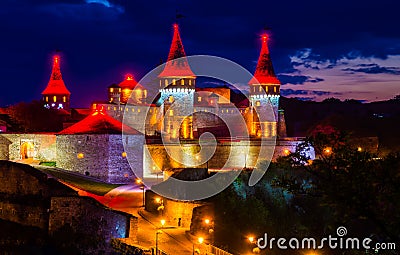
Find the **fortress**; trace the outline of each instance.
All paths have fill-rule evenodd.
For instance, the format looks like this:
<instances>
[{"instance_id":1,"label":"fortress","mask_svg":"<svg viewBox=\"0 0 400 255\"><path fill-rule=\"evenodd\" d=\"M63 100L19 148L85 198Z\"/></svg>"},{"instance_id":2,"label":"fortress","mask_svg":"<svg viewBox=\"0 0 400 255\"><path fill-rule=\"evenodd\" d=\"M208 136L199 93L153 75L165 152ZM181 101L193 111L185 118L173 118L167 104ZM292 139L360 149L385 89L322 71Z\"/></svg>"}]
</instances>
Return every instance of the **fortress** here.
<instances>
[{"instance_id":1,"label":"fortress","mask_svg":"<svg viewBox=\"0 0 400 255\"><path fill-rule=\"evenodd\" d=\"M147 178L156 178L166 170L189 167L206 167L210 169L239 169L256 167L260 149L260 140L265 139L271 142L273 159L294 151L302 138L287 138L283 110L279 108L280 82L275 75L268 47L268 35L264 34L261 38L262 45L256 69L253 76L248 83L248 96L239 101L232 99L233 91L229 86L205 88L196 87L196 75L192 70L181 40L178 24L173 24L173 37L167 61L162 67L152 85L158 89L158 93L151 99L147 85L138 83L133 75L127 74L122 82L108 87L108 97L106 101L94 102L90 107L93 114L57 133L47 134L0 134L0 159L11 160L24 160L55 161L58 167L92 176L111 183L131 183L134 177ZM64 83L61 73L59 56L55 56L49 83L42 93L43 107L70 112L70 93ZM217 143L214 155L208 158L200 153L199 138L206 132L213 133ZM227 125L223 119L229 119L231 123L244 123L244 125Z\"/></svg>"}]
</instances>

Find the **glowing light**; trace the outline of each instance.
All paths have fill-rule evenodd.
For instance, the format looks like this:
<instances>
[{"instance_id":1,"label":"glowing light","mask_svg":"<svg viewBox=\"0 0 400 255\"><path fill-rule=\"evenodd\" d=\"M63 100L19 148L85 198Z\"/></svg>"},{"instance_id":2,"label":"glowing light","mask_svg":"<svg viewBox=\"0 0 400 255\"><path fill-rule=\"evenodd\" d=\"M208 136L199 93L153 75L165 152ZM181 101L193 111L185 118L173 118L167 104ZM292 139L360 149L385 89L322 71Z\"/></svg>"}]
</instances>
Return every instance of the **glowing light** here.
<instances>
[{"instance_id":1,"label":"glowing light","mask_svg":"<svg viewBox=\"0 0 400 255\"><path fill-rule=\"evenodd\" d=\"M198 237L198 243L201 244L204 242L204 238L202 237Z\"/></svg>"},{"instance_id":2,"label":"glowing light","mask_svg":"<svg viewBox=\"0 0 400 255\"><path fill-rule=\"evenodd\" d=\"M156 203L161 203L161 198L160 197L156 197L155 199Z\"/></svg>"},{"instance_id":3,"label":"glowing light","mask_svg":"<svg viewBox=\"0 0 400 255\"><path fill-rule=\"evenodd\" d=\"M122 152L122 157L125 158L127 157L127 153L126 152Z\"/></svg>"},{"instance_id":4,"label":"glowing light","mask_svg":"<svg viewBox=\"0 0 400 255\"><path fill-rule=\"evenodd\" d=\"M358 147L357 150L358 152L362 152L362 147Z\"/></svg>"},{"instance_id":5,"label":"glowing light","mask_svg":"<svg viewBox=\"0 0 400 255\"><path fill-rule=\"evenodd\" d=\"M204 220L205 224L208 224L206 225L210 224L210 219L206 219Z\"/></svg>"},{"instance_id":6,"label":"glowing light","mask_svg":"<svg viewBox=\"0 0 400 255\"><path fill-rule=\"evenodd\" d=\"M255 239L254 236L249 236L248 239L249 242L252 243L253 243Z\"/></svg>"},{"instance_id":7,"label":"glowing light","mask_svg":"<svg viewBox=\"0 0 400 255\"><path fill-rule=\"evenodd\" d=\"M138 178L135 180L136 184L142 184L142 180L139 178Z\"/></svg>"},{"instance_id":8,"label":"glowing light","mask_svg":"<svg viewBox=\"0 0 400 255\"><path fill-rule=\"evenodd\" d=\"M126 76L126 80L130 81L133 80L133 75L128 73L129 74L126 74L125 78Z\"/></svg>"},{"instance_id":9,"label":"glowing light","mask_svg":"<svg viewBox=\"0 0 400 255\"><path fill-rule=\"evenodd\" d=\"M160 221L162 226L164 226L166 222L163 218L161 221Z\"/></svg>"},{"instance_id":10,"label":"glowing light","mask_svg":"<svg viewBox=\"0 0 400 255\"><path fill-rule=\"evenodd\" d=\"M289 155L290 154L290 150L286 149L285 148L284 153L285 155Z\"/></svg>"},{"instance_id":11,"label":"glowing light","mask_svg":"<svg viewBox=\"0 0 400 255\"><path fill-rule=\"evenodd\" d=\"M77 156L78 159L80 159L84 158L84 154L82 153L78 153Z\"/></svg>"},{"instance_id":12,"label":"glowing light","mask_svg":"<svg viewBox=\"0 0 400 255\"><path fill-rule=\"evenodd\" d=\"M332 153L332 149L329 147L327 147L322 151L326 154L331 154Z\"/></svg>"}]
</instances>

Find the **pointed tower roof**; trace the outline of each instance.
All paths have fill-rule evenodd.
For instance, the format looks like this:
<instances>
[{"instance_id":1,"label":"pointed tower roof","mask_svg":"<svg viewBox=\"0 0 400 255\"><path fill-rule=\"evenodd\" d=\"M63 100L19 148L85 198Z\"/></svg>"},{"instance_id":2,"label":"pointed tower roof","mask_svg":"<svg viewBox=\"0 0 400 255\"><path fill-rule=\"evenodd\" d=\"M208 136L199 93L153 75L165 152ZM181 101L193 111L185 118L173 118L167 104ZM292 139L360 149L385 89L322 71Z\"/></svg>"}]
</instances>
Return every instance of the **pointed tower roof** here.
<instances>
[{"instance_id":1,"label":"pointed tower roof","mask_svg":"<svg viewBox=\"0 0 400 255\"><path fill-rule=\"evenodd\" d=\"M71 94L69 90L66 87L62 78L62 76L60 68L60 58L58 55L54 55L56 56L53 56L53 65L52 72L50 78L50 79L46 88L42 93L42 95L69 95Z\"/></svg>"},{"instance_id":2,"label":"pointed tower roof","mask_svg":"<svg viewBox=\"0 0 400 255\"><path fill-rule=\"evenodd\" d=\"M159 75L159 77L170 77L195 76L195 75L190 68L182 42L179 31L179 27L177 23L173 25L174 32L172 41L167 61L165 65L164 69Z\"/></svg>"},{"instance_id":3,"label":"pointed tower roof","mask_svg":"<svg viewBox=\"0 0 400 255\"><path fill-rule=\"evenodd\" d=\"M262 45L260 54L255 72L253 77L249 82L250 85L259 84L271 84L280 85L280 81L277 78L274 71L269 51L268 44L268 35L263 33L262 38Z\"/></svg>"},{"instance_id":4,"label":"pointed tower roof","mask_svg":"<svg viewBox=\"0 0 400 255\"><path fill-rule=\"evenodd\" d=\"M138 135L143 134L135 129L128 126L104 113L102 110L99 110L90 115L82 120L67 128L58 133L58 135L65 135L88 134L123 134L121 133L132 135Z\"/></svg>"},{"instance_id":5,"label":"pointed tower roof","mask_svg":"<svg viewBox=\"0 0 400 255\"><path fill-rule=\"evenodd\" d=\"M125 78L120 84L119 82L119 87L121 87L123 89L127 88L131 90L136 89L144 89L144 87L136 81L133 75L129 73L128 72L125 76Z\"/></svg>"}]
</instances>

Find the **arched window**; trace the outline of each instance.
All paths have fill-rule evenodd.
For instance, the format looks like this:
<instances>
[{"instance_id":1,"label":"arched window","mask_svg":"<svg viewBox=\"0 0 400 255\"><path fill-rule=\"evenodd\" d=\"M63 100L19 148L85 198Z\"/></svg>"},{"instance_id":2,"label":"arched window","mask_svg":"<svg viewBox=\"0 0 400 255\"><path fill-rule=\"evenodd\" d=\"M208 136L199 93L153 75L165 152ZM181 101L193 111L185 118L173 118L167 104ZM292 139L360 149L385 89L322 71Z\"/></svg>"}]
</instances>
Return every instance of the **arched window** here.
<instances>
[{"instance_id":1,"label":"arched window","mask_svg":"<svg viewBox=\"0 0 400 255\"><path fill-rule=\"evenodd\" d=\"M53 96L53 102L56 102L57 101L57 97L55 96Z\"/></svg>"},{"instance_id":2,"label":"arched window","mask_svg":"<svg viewBox=\"0 0 400 255\"><path fill-rule=\"evenodd\" d=\"M63 96L63 101L65 104L66 100L66 96Z\"/></svg>"},{"instance_id":3,"label":"arched window","mask_svg":"<svg viewBox=\"0 0 400 255\"><path fill-rule=\"evenodd\" d=\"M184 79L181 79L181 85L184 85Z\"/></svg>"}]
</instances>

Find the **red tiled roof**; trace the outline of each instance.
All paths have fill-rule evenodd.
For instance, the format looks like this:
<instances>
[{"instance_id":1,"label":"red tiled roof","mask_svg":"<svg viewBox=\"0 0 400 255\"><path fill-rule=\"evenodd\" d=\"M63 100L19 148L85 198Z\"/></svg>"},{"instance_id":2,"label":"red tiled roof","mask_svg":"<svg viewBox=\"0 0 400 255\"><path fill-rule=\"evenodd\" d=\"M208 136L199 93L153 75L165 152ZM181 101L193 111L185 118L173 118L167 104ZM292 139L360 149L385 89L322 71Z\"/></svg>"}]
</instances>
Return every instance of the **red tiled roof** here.
<instances>
[{"instance_id":1,"label":"red tiled roof","mask_svg":"<svg viewBox=\"0 0 400 255\"><path fill-rule=\"evenodd\" d=\"M43 92L42 91L42 95L69 95L71 94L69 90L66 87L62 78L62 76L60 68L60 57L56 55L53 58L53 66L51 75L47 86Z\"/></svg>"},{"instance_id":2,"label":"red tiled roof","mask_svg":"<svg viewBox=\"0 0 400 255\"><path fill-rule=\"evenodd\" d=\"M139 135L142 133L132 128L102 112L95 112L84 119L65 129L58 133L58 135L64 135L87 134L123 134L121 133L132 135Z\"/></svg>"},{"instance_id":3,"label":"red tiled roof","mask_svg":"<svg viewBox=\"0 0 400 255\"><path fill-rule=\"evenodd\" d=\"M180 37L178 24L174 24L174 33L169 53L167 63L166 63L163 71L159 75L159 77L180 77L195 76L190 67L184 49L182 41Z\"/></svg>"},{"instance_id":4,"label":"red tiled roof","mask_svg":"<svg viewBox=\"0 0 400 255\"><path fill-rule=\"evenodd\" d=\"M136 89L144 89L144 87L136 81L133 75L128 73L128 74L125 75L125 79L120 83L119 82L119 87L121 87L123 89L127 88L131 90Z\"/></svg>"},{"instance_id":5,"label":"red tiled roof","mask_svg":"<svg viewBox=\"0 0 400 255\"><path fill-rule=\"evenodd\" d=\"M279 86L280 82L275 75L271 59L269 52L267 41L268 41L268 37L266 34L262 36L262 46L260 54L255 72L253 77L249 82L250 85L257 84L275 84Z\"/></svg>"}]
</instances>

